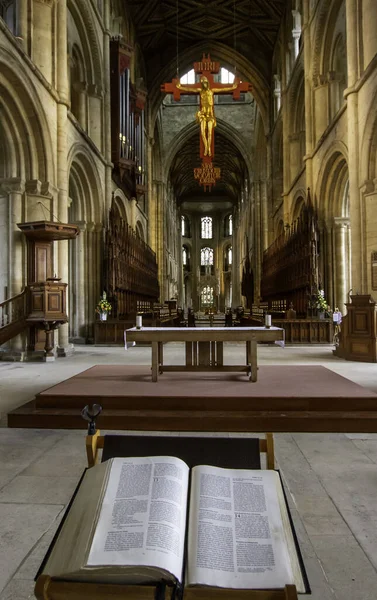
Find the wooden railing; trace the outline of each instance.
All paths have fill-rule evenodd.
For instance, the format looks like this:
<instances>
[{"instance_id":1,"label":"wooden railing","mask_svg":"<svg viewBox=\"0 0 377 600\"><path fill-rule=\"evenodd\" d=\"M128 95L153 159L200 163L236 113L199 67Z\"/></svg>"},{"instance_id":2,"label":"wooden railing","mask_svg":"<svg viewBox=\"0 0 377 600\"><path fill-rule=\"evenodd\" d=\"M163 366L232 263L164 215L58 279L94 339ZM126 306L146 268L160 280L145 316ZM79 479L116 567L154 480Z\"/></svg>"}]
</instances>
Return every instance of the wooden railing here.
<instances>
[{"instance_id":1,"label":"wooden railing","mask_svg":"<svg viewBox=\"0 0 377 600\"><path fill-rule=\"evenodd\" d=\"M5 343L13 337L17 335L27 326L26 322L27 312L27 290L25 289L19 294L1 303L0 304L0 345Z\"/></svg>"}]
</instances>

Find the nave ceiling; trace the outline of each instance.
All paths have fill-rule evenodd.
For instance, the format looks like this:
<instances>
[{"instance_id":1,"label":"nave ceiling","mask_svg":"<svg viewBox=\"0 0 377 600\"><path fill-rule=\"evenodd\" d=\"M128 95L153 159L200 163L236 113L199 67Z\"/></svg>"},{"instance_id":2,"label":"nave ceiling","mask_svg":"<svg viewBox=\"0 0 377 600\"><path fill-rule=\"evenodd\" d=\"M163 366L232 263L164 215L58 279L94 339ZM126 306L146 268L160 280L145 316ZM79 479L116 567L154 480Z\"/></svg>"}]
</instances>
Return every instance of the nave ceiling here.
<instances>
[{"instance_id":1,"label":"nave ceiling","mask_svg":"<svg viewBox=\"0 0 377 600\"><path fill-rule=\"evenodd\" d=\"M271 80L271 67L274 48L287 0L147 0L127 0L127 7L135 27L137 40L143 55L146 68L146 85L152 93L149 98L152 103L157 90L166 78L166 66L174 63L173 76L178 62L179 74L183 75L195 54L195 60L199 60L203 51L210 51L212 58L219 60L216 55L216 47L221 45L223 56L229 56L228 63L219 62L234 72L238 72L236 63L237 55L252 66L254 72L258 72L266 84ZM215 131L215 151L214 166L221 168L221 178L210 192L205 192L194 178L194 168L200 167L199 146L199 128L196 135L188 136L171 164L170 178L178 204L192 202L193 211L210 205L222 208L237 203L246 179L250 173L240 150L226 137L220 134L218 126ZM202 48L197 57L193 50ZM231 125L231 110L229 121Z\"/></svg>"},{"instance_id":2,"label":"nave ceiling","mask_svg":"<svg viewBox=\"0 0 377 600\"><path fill-rule=\"evenodd\" d=\"M178 32L178 62L191 47L202 43L207 39L209 46L218 42L242 55L262 73L268 82L269 81L273 49L287 0L127 0L127 5L136 28L136 33L147 67L148 82L153 81L164 66L177 57L177 30ZM177 28L177 6L178 8L178 31Z\"/></svg>"},{"instance_id":3,"label":"nave ceiling","mask_svg":"<svg viewBox=\"0 0 377 600\"><path fill-rule=\"evenodd\" d=\"M215 135L215 155L213 165L221 169L221 177L210 192L204 190L194 178L194 168L200 166L201 162L199 151L199 130L185 141L182 147L176 154L170 170L170 179L173 186L174 192L179 204L185 203L186 209L189 207L188 202L192 201L199 202L195 210L199 210L200 205L204 210L208 210L208 202L214 208L220 206L236 204L239 198L239 193L247 176L247 167L242 155L235 145L216 128Z\"/></svg>"}]
</instances>

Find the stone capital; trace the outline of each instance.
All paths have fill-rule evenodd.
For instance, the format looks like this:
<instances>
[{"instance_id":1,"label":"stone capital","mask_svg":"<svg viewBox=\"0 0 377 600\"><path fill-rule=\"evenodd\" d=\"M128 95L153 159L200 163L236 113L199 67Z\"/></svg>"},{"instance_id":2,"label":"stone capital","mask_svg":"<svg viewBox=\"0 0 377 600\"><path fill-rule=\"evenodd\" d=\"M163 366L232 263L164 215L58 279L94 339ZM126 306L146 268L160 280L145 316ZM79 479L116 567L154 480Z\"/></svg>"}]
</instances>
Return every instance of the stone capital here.
<instances>
[{"instance_id":1,"label":"stone capital","mask_svg":"<svg viewBox=\"0 0 377 600\"><path fill-rule=\"evenodd\" d=\"M350 219L349 218L341 217L333 217L333 222L335 227L338 228L344 228L348 227L350 223Z\"/></svg>"},{"instance_id":2,"label":"stone capital","mask_svg":"<svg viewBox=\"0 0 377 600\"><path fill-rule=\"evenodd\" d=\"M41 189L42 183L40 180L34 179L35 180L30 180L26 181L25 186L25 190L28 194L39 195L41 194Z\"/></svg>"},{"instance_id":3,"label":"stone capital","mask_svg":"<svg viewBox=\"0 0 377 600\"><path fill-rule=\"evenodd\" d=\"M0 180L0 190L7 194L10 193L23 193L25 190L25 181L20 178L5 178Z\"/></svg>"}]
</instances>

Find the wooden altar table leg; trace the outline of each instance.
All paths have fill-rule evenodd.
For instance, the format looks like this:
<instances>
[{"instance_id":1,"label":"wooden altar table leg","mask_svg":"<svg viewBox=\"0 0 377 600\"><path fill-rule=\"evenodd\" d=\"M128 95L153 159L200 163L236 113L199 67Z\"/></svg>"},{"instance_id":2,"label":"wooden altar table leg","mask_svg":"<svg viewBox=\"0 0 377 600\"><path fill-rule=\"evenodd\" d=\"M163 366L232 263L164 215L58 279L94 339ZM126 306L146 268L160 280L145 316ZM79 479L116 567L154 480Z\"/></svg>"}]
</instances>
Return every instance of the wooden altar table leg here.
<instances>
[{"instance_id":1,"label":"wooden altar table leg","mask_svg":"<svg viewBox=\"0 0 377 600\"><path fill-rule=\"evenodd\" d=\"M158 342L156 341L157 342L152 342L152 381L157 382L158 378Z\"/></svg>"},{"instance_id":2,"label":"wooden altar table leg","mask_svg":"<svg viewBox=\"0 0 377 600\"><path fill-rule=\"evenodd\" d=\"M186 362L185 360L186 366L192 366L193 347L193 343L191 342L187 342L185 343L186 357Z\"/></svg>"},{"instance_id":3,"label":"wooden altar table leg","mask_svg":"<svg viewBox=\"0 0 377 600\"><path fill-rule=\"evenodd\" d=\"M257 341L255 340L251 340L250 345L251 354L250 359L251 357L251 381L256 383L257 379Z\"/></svg>"},{"instance_id":4,"label":"wooden altar table leg","mask_svg":"<svg viewBox=\"0 0 377 600\"><path fill-rule=\"evenodd\" d=\"M215 342L216 348L216 365L219 367L223 366L223 342L219 341L221 342L217 341L219 342Z\"/></svg>"},{"instance_id":5,"label":"wooden altar table leg","mask_svg":"<svg viewBox=\"0 0 377 600\"><path fill-rule=\"evenodd\" d=\"M162 374L163 372L163 342L158 342L158 363L159 373Z\"/></svg>"}]
</instances>

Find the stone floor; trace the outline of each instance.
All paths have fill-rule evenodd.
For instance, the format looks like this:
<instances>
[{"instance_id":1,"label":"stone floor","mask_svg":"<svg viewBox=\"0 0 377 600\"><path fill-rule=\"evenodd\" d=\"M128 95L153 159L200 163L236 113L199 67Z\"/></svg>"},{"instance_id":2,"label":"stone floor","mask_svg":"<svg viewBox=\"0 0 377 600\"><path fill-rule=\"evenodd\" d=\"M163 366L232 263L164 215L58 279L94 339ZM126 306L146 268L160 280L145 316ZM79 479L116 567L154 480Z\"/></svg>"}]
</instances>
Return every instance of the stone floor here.
<instances>
[{"instance_id":1,"label":"stone floor","mask_svg":"<svg viewBox=\"0 0 377 600\"><path fill-rule=\"evenodd\" d=\"M22 600L33 597L33 579L78 480L86 464L84 448L85 424L82 431L6 429L6 412L29 400L38 392L96 364L137 364L150 366L150 347L133 347L126 352L121 348L78 346L74 356L43 364L0 362L0 506L0 600ZM295 526L312 590L312 600L376 600L377 594L377 434L286 434L275 434L277 463L284 480ZM262 347L258 350L260 364L317 364L325 366L361 385L377 392L377 365L342 361L332 356L331 347ZM183 361L183 344L165 345L165 362L178 363ZM244 345L228 344L226 358L237 365L244 351Z\"/></svg>"}]
</instances>

